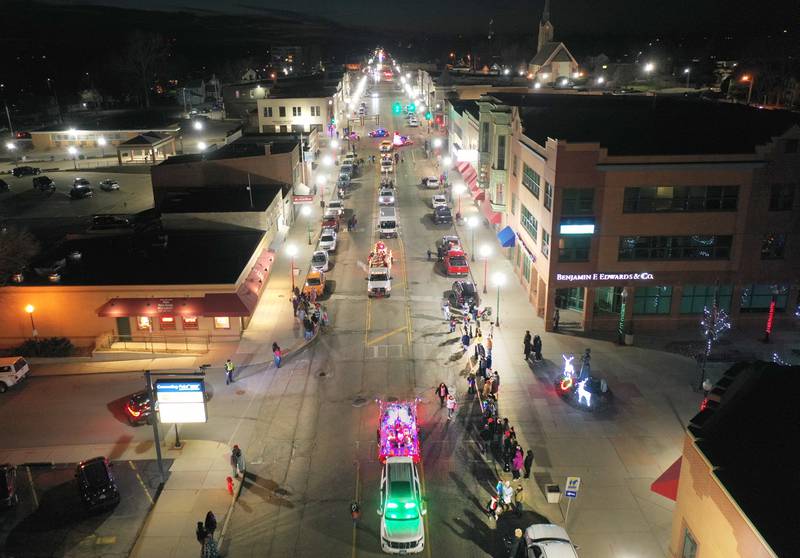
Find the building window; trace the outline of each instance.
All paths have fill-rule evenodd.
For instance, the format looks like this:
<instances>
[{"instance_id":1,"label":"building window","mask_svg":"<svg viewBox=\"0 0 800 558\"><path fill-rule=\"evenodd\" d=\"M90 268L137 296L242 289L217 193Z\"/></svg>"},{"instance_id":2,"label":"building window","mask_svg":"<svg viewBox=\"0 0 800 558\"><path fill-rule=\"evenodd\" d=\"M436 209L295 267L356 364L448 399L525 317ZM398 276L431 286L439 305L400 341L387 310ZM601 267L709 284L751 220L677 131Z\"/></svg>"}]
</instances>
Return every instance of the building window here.
<instances>
[{"instance_id":1,"label":"building window","mask_svg":"<svg viewBox=\"0 0 800 558\"><path fill-rule=\"evenodd\" d=\"M622 287L600 287L595 289L595 309L598 313L613 314L620 314L622 295Z\"/></svg>"},{"instance_id":2,"label":"building window","mask_svg":"<svg viewBox=\"0 0 800 558\"><path fill-rule=\"evenodd\" d=\"M480 138L481 152L489 152L490 130L490 123L487 122L482 124L481 134Z\"/></svg>"},{"instance_id":3,"label":"building window","mask_svg":"<svg viewBox=\"0 0 800 558\"><path fill-rule=\"evenodd\" d=\"M550 212L552 208L553 190L552 185L547 181L545 181L544 207Z\"/></svg>"},{"instance_id":4,"label":"building window","mask_svg":"<svg viewBox=\"0 0 800 558\"><path fill-rule=\"evenodd\" d=\"M199 329L198 318L194 316L182 316L182 328L185 330L195 330Z\"/></svg>"},{"instance_id":5,"label":"building window","mask_svg":"<svg viewBox=\"0 0 800 558\"><path fill-rule=\"evenodd\" d=\"M282 106L280 106L279 109L279 117L284 118L286 117L286 107Z\"/></svg>"},{"instance_id":6,"label":"building window","mask_svg":"<svg viewBox=\"0 0 800 558\"><path fill-rule=\"evenodd\" d=\"M776 311L783 312L786 307L788 296L788 286L784 285L778 285L763 284L759 285L751 285L744 288L741 297L741 301L740 312L753 313L768 312L774 296Z\"/></svg>"},{"instance_id":7,"label":"building window","mask_svg":"<svg viewBox=\"0 0 800 558\"><path fill-rule=\"evenodd\" d=\"M264 107L263 114L264 117L272 117L273 115L273 107Z\"/></svg>"},{"instance_id":8,"label":"building window","mask_svg":"<svg viewBox=\"0 0 800 558\"><path fill-rule=\"evenodd\" d=\"M563 236L559 238L559 262L582 262L589 261L589 254L591 246L591 235L576 235L572 236Z\"/></svg>"},{"instance_id":9,"label":"building window","mask_svg":"<svg viewBox=\"0 0 800 558\"><path fill-rule=\"evenodd\" d=\"M500 135L497 139L497 147L496 170L506 170L506 135Z\"/></svg>"},{"instance_id":10,"label":"building window","mask_svg":"<svg viewBox=\"0 0 800 558\"><path fill-rule=\"evenodd\" d=\"M589 215L593 214L593 207L594 189L590 188L570 188L562 190L562 203L561 214L566 216L579 215Z\"/></svg>"},{"instance_id":11,"label":"building window","mask_svg":"<svg viewBox=\"0 0 800 558\"><path fill-rule=\"evenodd\" d=\"M152 331L152 321L150 317L144 316L137 316L136 319L137 329L145 331Z\"/></svg>"},{"instance_id":12,"label":"building window","mask_svg":"<svg viewBox=\"0 0 800 558\"><path fill-rule=\"evenodd\" d=\"M517 155L513 153L512 160L512 174L513 176L517 176L517 170L518 162Z\"/></svg>"},{"instance_id":13,"label":"building window","mask_svg":"<svg viewBox=\"0 0 800 558\"><path fill-rule=\"evenodd\" d=\"M787 211L792 209L794 202L794 197L796 186L793 184L772 184L770 187L770 196L769 211Z\"/></svg>"},{"instance_id":14,"label":"building window","mask_svg":"<svg viewBox=\"0 0 800 558\"><path fill-rule=\"evenodd\" d=\"M230 329L230 317L214 317L214 329Z\"/></svg>"},{"instance_id":15,"label":"building window","mask_svg":"<svg viewBox=\"0 0 800 558\"><path fill-rule=\"evenodd\" d=\"M738 202L738 186L650 186L646 187L625 187L623 213L682 212L736 211Z\"/></svg>"},{"instance_id":16,"label":"building window","mask_svg":"<svg viewBox=\"0 0 800 558\"><path fill-rule=\"evenodd\" d=\"M672 286L655 286L653 287L637 287L635 291L634 302L634 314L669 314L672 300Z\"/></svg>"},{"instance_id":17,"label":"building window","mask_svg":"<svg viewBox=\"0 0 800 558\"><path fill-rule=\"evenodd\" d=\"M733 236L727 235L693 235L689 236L648 236L620 237L618 257L619 261L648 260L680 260L703 259L730 259L732 240Z\"/></svg>"},{"instance_id":18,"label":"building window","mask_svg":"<svg viewBox=\"0 0 800 558\"><path fill-rule=\"evenodd\" d=\"M532 193L535 198L539 199L540 195L540 175L535 171L523 163L523 169L522 184Z\"/></svg>"},{"instance_id":19,"label":"building window","mask_svg":"<svg viewBox=\"0 0 800 558\"><path fill-rule=\"evenodd\" d=\"M732 285L687 285L683 286L680 311L681 314L702 314L706 307L710 308L714 306L715 298L718 302L719 308L729 313L732 299Z\"/></svg>"},{"instance_id":20,"label":"building window","mask_svg":"<svg viewBox=\"0 0 800 558\"><path fill-rule=\"evenodd\" d=\"M684 538L682 550L681 554L681 558L697 558L697 550L698 546L688 528L685 528L684 533Z\"/></svg>"},{"instance_id":21,"label":"building window","mask_svg":"<svg viewBox=\"0 0 800 558\"><path fill-rule=\"evenodd\" d=\"M517 197L515 193L512 192L511 197L511 211L512 215L516 214Z\"/></svg>"},{"instance_id":22,"label":"building window","mask_svg":"<svg viewBox=\"0 0 800 558\"><path fill-rule=\"evenodd\" d=\"M176 322L174 316L168 315L162 315L159 319L160 330L176 330Z\"/></svg>"},{"instance_id":23,"label":"building window","mask_svg":"<svg viewBox=\"0 0 800 558\"><path fill-rule=\"evenodd\" d=\"M549 258L550 236L549 232L542 228L542 235L541 252L545 258Z\"/></svg>"},{"instance_id":24,"label":"building window","mask_svg":"<svg viewBox=\"0 0 800 558\"><path fill-rule=\"evenodd\" d=\"M521 223L523 227L528 233L535 244L538 239L538 222L537 220L524 205L521 205Z\"/></svg>"},{"instance_id":25,"label":"building window","mask_svg":"<svg viewBox=\"0 0 800 558\"><path fill-rule=\"evenodd\" d=\"M528 284L530 282L531 262L530 258L526 252L522 256L522 269L523 275L525 279Z\"/></svg>"},{"instance_id":26,"label":"building window","mask_svg":"<svg viewBox=\"0 0 800 558\"><path fill-rule=\"evenodd\" d=\"M292 107L292 111L293 117L297 117L302 116L302 107Z\"/></svg>"},{"instance_id":27,"label":"building window","mask_svg":"<svg viewBox=\"0 0 800 558\"><path fill-rule=\"evenodd\" d=\"M761 254L761 260L784 259L785 244L786 236L784 233L766 233L762 239Z\"/></svg>"}]
</instances>

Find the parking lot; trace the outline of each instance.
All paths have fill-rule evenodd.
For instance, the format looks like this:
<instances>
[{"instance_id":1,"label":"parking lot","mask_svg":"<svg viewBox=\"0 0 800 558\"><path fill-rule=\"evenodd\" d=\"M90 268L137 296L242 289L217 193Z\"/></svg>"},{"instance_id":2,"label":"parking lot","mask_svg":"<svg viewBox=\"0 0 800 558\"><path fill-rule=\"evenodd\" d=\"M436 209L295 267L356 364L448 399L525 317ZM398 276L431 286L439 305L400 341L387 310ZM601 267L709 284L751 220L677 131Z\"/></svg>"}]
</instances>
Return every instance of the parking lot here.
<instances>
[{"instance_id":1,"label":"parking lot","mask_svg":"<svg viewBox=\"0 0 800 558\"><path fill-rule=\"evenodd\" d=\"M74 477L76 463L44 465L17 466L17 484L19 503L12 509L0 511L0 556L29 557L60 556L83 557L127 557L157 493L160 479L156 462L152 460L135 461L113 461L113 471L121 496L121 502L113 509L91 515L84 511ZM172 460L164 460L165 472L169 469Z\"/></svg>"}]
</instances>

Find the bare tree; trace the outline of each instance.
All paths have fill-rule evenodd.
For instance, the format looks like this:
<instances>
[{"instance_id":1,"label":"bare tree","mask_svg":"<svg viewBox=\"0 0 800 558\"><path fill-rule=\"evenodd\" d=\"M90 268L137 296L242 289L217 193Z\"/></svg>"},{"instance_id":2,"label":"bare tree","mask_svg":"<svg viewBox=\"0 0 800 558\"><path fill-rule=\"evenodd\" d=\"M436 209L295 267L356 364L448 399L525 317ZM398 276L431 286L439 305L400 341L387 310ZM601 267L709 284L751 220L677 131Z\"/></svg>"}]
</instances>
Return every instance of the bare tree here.
<instances>
[{"instance_id":1,"label":"bare tree","mask_svg":"<svg viewBox=\"0 0 800 558\"><path fill-rule=\"evenodd\" d=\"M150 88L154 81L156 71L168 56L168 46L162 35L135 30L129 38L124 59L126 68L144 93L144 103L146 107L150 108Z\"/></svg>"},{"instance_id":2,"label":"bare tree","mask_svg":"<svg viewBox=\"0 0 800 558\"><path fill-rule=\"evenodd\" d=\"M32 234L25 230L19 229L13 226L0 228L0 285L6 284L9 278L12 274L21 272L39 252L39 246L38 242Z\"/></svg>"}]
</instances>

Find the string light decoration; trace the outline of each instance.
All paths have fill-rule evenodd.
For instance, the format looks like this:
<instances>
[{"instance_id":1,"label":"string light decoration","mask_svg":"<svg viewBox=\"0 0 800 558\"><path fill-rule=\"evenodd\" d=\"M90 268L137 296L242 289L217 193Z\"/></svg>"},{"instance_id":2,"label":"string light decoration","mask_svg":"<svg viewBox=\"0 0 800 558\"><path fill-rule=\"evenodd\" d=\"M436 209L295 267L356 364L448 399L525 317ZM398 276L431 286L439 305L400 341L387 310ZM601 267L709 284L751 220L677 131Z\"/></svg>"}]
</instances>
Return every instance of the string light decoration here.
<instances>
[{"instance_id":1,"label":"string light decoration","mask_svg":"<svg viewBox=\"0 0 800 558\"><path fill-rule=\"evenodd\" d=\"M772 357L772 362L781 366L790 366L789 362L784 361L777 352L773 352Z\"/></svg>"},{"instance_id":2,"label":"string light decoration","mask_svg":"<svg viewBox=\"0 0 800 558\"><path fill-rule=\"evenodd\" d=\"M705 379L706 364L711 353L714 343L732 326L730 318L726 312L715 302L711 307L704 306L703 317L700 323L702 332L706 341L703 360L698 385L698 390L702 388L702 384Z\"/></svg>"}]
</instances>

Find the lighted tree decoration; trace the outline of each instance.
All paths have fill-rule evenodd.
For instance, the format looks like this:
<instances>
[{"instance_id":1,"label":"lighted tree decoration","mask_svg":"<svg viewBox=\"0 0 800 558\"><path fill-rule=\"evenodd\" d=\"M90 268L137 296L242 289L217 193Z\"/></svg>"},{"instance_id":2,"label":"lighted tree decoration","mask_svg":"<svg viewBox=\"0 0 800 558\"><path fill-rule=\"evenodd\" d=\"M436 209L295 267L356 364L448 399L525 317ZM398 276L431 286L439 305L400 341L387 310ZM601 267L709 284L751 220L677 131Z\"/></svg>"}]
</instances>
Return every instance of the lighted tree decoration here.
<instances>
[{"instance_id":1,"label":"lighted tree decoration","mask_svg":"<svg viewBox=\"0 0 800 558\"><path fill-rule=\"evenodd\" d=\"M702 384L706 377L705 373L707 361L711 353L714 343L720 338L723 333L731 328L731 322L729 317L725 311L719 307L718 303L715 301L711 308L704 306L704 316L700 323L702 332L706 341L699 381L698 384L698 389L702 389Z\"/></svg>"}]
</instances>

